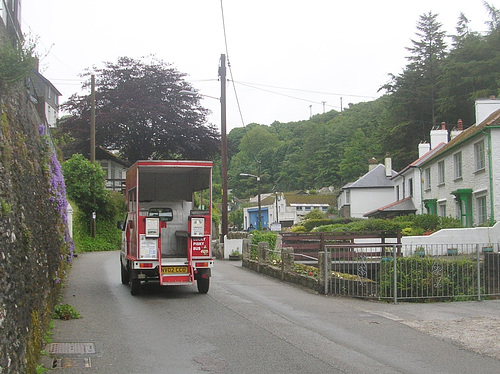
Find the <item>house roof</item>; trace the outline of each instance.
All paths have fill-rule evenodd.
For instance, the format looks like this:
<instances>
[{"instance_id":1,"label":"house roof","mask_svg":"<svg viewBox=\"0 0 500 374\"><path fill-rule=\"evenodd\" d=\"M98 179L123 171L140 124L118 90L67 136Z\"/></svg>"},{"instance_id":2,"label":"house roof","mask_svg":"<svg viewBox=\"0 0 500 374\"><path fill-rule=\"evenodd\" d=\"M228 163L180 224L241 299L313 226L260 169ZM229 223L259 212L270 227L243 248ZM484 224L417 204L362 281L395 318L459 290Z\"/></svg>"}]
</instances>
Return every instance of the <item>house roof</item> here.
<instances>
[{"instance_id":1,"label":"house roof","mask_svg":"<svg viewBox=\"0 0 500 374\"><path fill-rule=\"evenodd\" d=\"M447 143L439 143L436 147L430 150L423 155L419 158L411 163L393 176L392 179L403 174L411 168L413 167L417 167L424 163L437 152L443 148L446 144Z\"/></svg>"},{"instance_id":2,"label":"house roof","mask_svg":"<svg viewBox=\"0 0 500 374\"><path fill-rule=\"evenodd\" d=\"M129 167L128 163L114 154L100 146L96 147L96 152L95 156L97 160L110 160L115 162L125 167Z\"/></svg>"},{"instance_id":3,"label":"house roof","mask_svg":"<svg viewBox=\"0 0 500 374\"><path fill-rule=\"evenodd\" d=\"M32 71L38 79L46 85L50 87L58 96L62 96L62 95L58 89L46 78L35 69L32 69Z\"/></svg>"},{"instance_id":4,"label":"house roof","mask_svg":"<svg viewBox=\"0 0 500 374\"><path fill-rule=\"evenodd\" d=\"M481 133L481 131L490 127L500 126L500 109L494 112L488 116L485 120L478 124L471 126L463 131L446 144L437 152L433 154L420 164L422 165L439 156L454 148L459 145L467 141L473 137Z\"/></svg>"},{"instance_id":5,"label":"house roof","mask_svg":"<svg viewBox=\"0 0 500 374\"><path fill-rule=\"evenodd\" d=\"M385 166L382 164L378 164L377 166L365 174L356 181L352 183L347 184L343 186L343 189L362 188L390 188L395 187L391 179L397 173L393 170L391 170L391 177L387 177L385 173Z\"/></svg>"},{"instance_id":6,"label":"house roof","mask_svg":"<svg viewBox=\"0 0 500 374\"><path fill-rule=\"evenodd\" d=\"M287 192L283 193L288 207L292 204L327 204L330 206L334 206L336 203L336 199L335 195L318 195L300 194L296 192ZM261 206L266 206L271 205L275 203L275 195L273 194L261 199ZM256 206L259 204L256 202L251 202L250 206Z\"/></svg>"},{"instance_id":7,"label":"house roof","mask_svg":"<svg viewBox=\"0 0 500 374\"><path fill-rule=\"evenodd\" d=\"M372 211L364 214L365 217L369 217L378 215L383 212L387 213L394 212L405 213L409 214L411 213L415 213L417 209L415 207L411 198L412 197L408 197L404 199L399 201L397 201L392 203Z\"/></svg>"}]
</instances>

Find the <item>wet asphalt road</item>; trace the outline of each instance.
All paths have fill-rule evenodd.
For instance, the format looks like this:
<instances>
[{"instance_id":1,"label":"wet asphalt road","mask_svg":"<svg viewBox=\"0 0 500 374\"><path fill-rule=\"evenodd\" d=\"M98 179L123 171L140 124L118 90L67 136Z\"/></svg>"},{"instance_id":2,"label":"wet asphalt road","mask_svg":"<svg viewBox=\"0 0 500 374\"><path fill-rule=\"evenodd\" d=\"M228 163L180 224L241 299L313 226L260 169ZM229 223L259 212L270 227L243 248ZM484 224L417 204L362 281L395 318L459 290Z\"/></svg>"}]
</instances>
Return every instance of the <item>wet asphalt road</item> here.
<instances>
[{"instance_id":1,"label":"wet asphalt road","mask_svg":"<svg viewBox=\"0 0 500 374\"><path fill-rule=\"evenodd\" d=\"M420 309L427 319L432 318L434 310L424 306L394 305L324 296L260 275L241 267L241 262L216 261L209 293L204 295L198 293L195 285L162 287L152 284L144 285L142 295L134 297L130 295L130 288L120 284L119 252L82 253L75 259L64 289L63 302L73 306L83 315L82 319L56 322L52 341L56 343L92 343L96 353L56 354L57 362L68 367L55 369L60 373L351 373L500 373L500 360L469 351L452 341L441 339L407 326L407 318ZM48 365L54 361L46 357L43 362ZM91 367L81 367L88 361ZM437 305L439 313L446 312ZM500 304L488 304L497 308ZM457 308L456 304L448 308Z\"/></svg>"}]
</instances>

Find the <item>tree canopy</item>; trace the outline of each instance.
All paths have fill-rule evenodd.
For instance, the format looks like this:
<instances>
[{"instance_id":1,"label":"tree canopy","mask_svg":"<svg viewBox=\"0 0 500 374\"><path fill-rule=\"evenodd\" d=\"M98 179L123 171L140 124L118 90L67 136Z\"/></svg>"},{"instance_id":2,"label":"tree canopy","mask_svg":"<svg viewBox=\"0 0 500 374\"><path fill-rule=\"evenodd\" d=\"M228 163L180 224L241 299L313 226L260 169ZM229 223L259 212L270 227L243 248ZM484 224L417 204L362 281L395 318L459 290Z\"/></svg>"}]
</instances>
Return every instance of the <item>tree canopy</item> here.
<instances>
[{"instance_id":1,"label":"tree canopy","mask_svg":"<svg viewBox=\"0 0 500 374\"><path fill-rule=\"evenodd\" d=\"M132 163L140 159L211 159L219 151L219 135L214 126L206 123L207 110L201 106L199 96L181 94L181 90L194 91L193 87L184 80L185 74L181 73L167 63L153 58L149 61L135 59L121 56L116 63L106 62L102 68L93 68L96 79L96 144L120 152L120 156ZM88 154L90 134L90 95L79 96L75 94L61 107L71 114L62 120L60 128L65 137L64 151L68 155L78 152ZM92 74L88 72L84 76L88 77ZM91 85L87 80L85 87Z\"/></svg>"}]
</instances>

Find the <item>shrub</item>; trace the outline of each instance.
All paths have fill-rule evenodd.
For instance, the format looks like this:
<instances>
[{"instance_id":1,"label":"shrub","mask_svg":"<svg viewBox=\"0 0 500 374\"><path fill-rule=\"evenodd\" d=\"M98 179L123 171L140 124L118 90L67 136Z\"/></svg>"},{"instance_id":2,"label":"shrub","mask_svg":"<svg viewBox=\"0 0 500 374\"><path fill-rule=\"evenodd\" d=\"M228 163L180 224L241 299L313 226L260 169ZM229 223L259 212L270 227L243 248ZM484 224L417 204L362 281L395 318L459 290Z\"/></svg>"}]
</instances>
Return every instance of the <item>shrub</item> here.
<instances>
[{"instance_id":1,"label":"shrub","mask_svg":"<svg viewBox=\"0 0 500 374\"><path fill-rule=\"evenodd\" d=\"M267 242L269 245L269 249L274 250L276 245L277 235L276 233L269 231L261 231L255 230L251 232L253 237L252 240L252 244L254 245L258 245L258 243L263 242Z\"/></svg>"},{"instance_id":2,"label":"shrub","mask_svg":"<svg viewBox=\"0 0 500 374\"><path fill-rule=\"evenodd\" d=\"M298 226L294 226L291 228L291 232L296 233L301 232L305 232L307 231L305 227L301 225L296 225Z\"/></svg>"},{"instance_id":3,"label":"shrub","mask_svg":"<svg viewBox=\"0 0 500 374\"><path fill-rule=\"evenodd\" d=\"M320 219L309 219L302 223L302 226L307 230L305 231L310 231L317 227L318 227L330 224L332 223L332 220L324 218Z\"/></svg>"},{"instance_id":4,"label":"shrub","mask_svg":"<svg viewBox=\"0 0 500 374\"><path fill-rule=\"evenodd\" d=\"M118 250L121 245L121 231L116 226L115 218L109 219L97 218L96 223L96 234L94 239L90 234L90 220L78 210L74 214L73 238L75 245L75 250L79 253L83 252L108 251Z\"/></svg>"},{"instance_id":5,"label":"shrub","mask_svg":"<svg viewBox=\"0 0 500 374\"><path fill-rule=\"evenodd\" d=\"M17 82L21 81L31 73L32 69L36 67L35 42L29 39L25 39L22 45L15 47L9 42L0 42L0 87Z\"/></svg>"},{"instance_id":6,"label":"shrub","mask_svg":"<svg viewBox=\"0 0 500 374\"><path fill-rule=\"evenodd\" d=\"M474 261L464 258L458 258L453 260L445 259L438 259L431 257L414 257L397 258L397 297L425 298L456 297L463 295L472 295L477 294L477 265ZM393 262L386 262L381 266L380 279L380 297L391 297L393 294L394 270L394 266Z\"/></svg>"},{"instance_id":7,"label":"shrub","mask_svg":"<svg viewBox=\"0 0 500 374\"><path fill-rule=\"evenodd\" d=\"M77 204L79 209L89 218L96 211L97 217L110 218L114 218L116 214L115 206L111 203L110 194L105 188L105 175L103 170L99 164L95 163L91 163L80 154L75 154L63 164L64 177L66 184L66 191L69 198Z\"/></svg>"}]
</instances>

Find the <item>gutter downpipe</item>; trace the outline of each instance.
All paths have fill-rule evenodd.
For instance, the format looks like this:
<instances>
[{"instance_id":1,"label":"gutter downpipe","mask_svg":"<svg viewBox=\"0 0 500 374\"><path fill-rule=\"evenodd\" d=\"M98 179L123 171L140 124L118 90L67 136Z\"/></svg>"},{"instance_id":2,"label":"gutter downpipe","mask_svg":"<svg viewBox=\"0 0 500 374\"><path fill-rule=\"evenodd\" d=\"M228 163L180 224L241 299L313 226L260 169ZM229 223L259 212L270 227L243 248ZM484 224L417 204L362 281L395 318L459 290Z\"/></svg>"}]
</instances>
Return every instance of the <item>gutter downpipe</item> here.
<instances>
[{"instance_id":1,"label":"gutter downpipe","mask_svg":"<svg viewBox=\"0 0 500 374\"><path fill-rule=\"evenodd\" d=\"M489 173L490 195L490 227L493 226L494 222L494 204L493 177L492 164L493 164L492 160L491 145L492 144L491 137L491 130L487 132L483 129L480 131L487 136L488 140L488 151ZM494 126L495 128L499 128L498 126Z\"/></svg>"}]
</instances>

